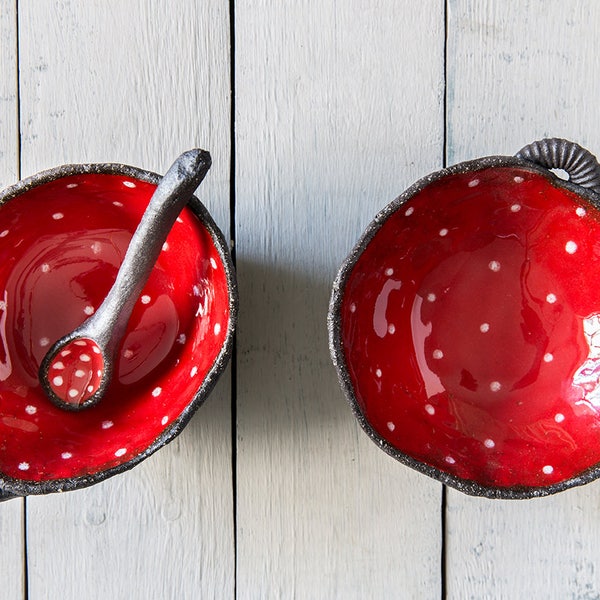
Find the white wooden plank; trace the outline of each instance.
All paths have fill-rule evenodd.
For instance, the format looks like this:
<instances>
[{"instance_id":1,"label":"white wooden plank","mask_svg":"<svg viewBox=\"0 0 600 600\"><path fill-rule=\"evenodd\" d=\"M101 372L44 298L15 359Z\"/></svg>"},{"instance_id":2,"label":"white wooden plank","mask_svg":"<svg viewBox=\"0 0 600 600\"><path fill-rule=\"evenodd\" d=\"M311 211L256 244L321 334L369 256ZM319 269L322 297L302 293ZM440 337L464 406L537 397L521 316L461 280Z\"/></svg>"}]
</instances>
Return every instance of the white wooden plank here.
<instances>
[{"instance_id":1,"label":"white wooden plank","mask_svg":"<svg viewBox=\"0 0 600 600\"><path fill-rule=\"evenodd\" d=\"M5 3L0 11L0 189L17 181L18 173L18 105L17 56L17 24L15 3ZM0 588L5 599L11 600L23 597L24 571L23 500L18 498L0 503Z\"/></svg>"},{"instance_id":2,"label":"white wooden plank","mask_svg":"<svg viewBox=\"0 0 600 600\"><path fill-rule=\"evenodd\" d=\"M443 130L443 2L435 0L420 3L417 11L413 2L323 2L304 0L286 3L241 1L236 3L236 195L237 251L241 306L239 334L237 467L238 589L239 598L434 598L440 596L440 485L395 462L372 444L356 425L339 388L327 348L326 317L331 284L338 267L372 217L417 177L441 166Z\"/></svg>"},{"instance_id":3,"label":"white wooden plank","mask_svg":"<svg viewBox=\"0 0 600 600\"><path fill-rule=\"evenodd\" d=\"M598 68L600 5L592 2L531 0L527 2L512 0L508 2L451 0L449 15L449 121L449 163L490 154L512 154L529 142L548 136L567 137L600 154L600 125L596 116L600 83L594 75ZM596 558L600 534L599 483L540 500L506 502L470 498L452 490L448 495L447 584L449 598L545 599L552 598L594 598L600 593L600 578Z\"/></svg>"},{"instance_id":4,"label":"white wooden plank","mask_svg":"<svg viewBox=\"0 0 600 600\"><path fill-rule=\"evenodd\" d=\"M178 153L195 146L210 149L214 163L200 194L225 232L228 226L229 182L229 27L227 3L161 0L44 2L21 0L23 175L60 163L117 161L163 172ZM231 473L231 430L229 373L225 374L206 404L176 441L130 472L83 491L28 499L29 594L31 598L164 598L233 597L234 584L233 509Z\"/></svg>"}]
</instances>

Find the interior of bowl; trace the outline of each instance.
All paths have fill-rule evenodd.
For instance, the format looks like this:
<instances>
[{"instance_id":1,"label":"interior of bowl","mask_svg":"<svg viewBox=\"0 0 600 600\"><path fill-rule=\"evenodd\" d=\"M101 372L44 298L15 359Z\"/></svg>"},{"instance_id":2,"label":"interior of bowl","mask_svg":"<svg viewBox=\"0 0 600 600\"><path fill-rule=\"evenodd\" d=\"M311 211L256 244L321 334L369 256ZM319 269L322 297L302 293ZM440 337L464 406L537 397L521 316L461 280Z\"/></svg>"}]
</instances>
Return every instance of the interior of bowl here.
<instances>
[{"instance_id":1,"label":"interior of bowl","mask_svg":"<svg viewBox=\"0 0 600 600\"><path fill-rule=\"evenodd\" d=\"M112 165L103 170L101 166L64 169L58 178L42 177L7 196L0 210L0 471L6 488L33 493L87 484L135 463L175 434L204 397L222 368L232 332L232 273L223 239L205 210L196 200L182 211L167 238L157 262L135 306L118 355L111 385L99 404L80 412L67 412L55 406L45 397L38 380L39 365L52 344L85 320L100 306L115 278L129 242L155 188L158 177L145 172Z\"/></svg>"},{"instance_id":2,"label":"interior of bowl","mask_svg":"<svg viewBox=\"0 0 600 600\"><path fill-rule=\"evenodd\" d=\"M600 458L600 296L596 283L600 278L600 221L598 208L551 176L509 159L495 164L471 163L422 182L383 212L372 225L342 269L333 294L331 322L332 349L343 386L363 427L380 446L402 461L465 492L494 497L528 497L553 492L597 477Z\"/></svg>"}]
</instances>

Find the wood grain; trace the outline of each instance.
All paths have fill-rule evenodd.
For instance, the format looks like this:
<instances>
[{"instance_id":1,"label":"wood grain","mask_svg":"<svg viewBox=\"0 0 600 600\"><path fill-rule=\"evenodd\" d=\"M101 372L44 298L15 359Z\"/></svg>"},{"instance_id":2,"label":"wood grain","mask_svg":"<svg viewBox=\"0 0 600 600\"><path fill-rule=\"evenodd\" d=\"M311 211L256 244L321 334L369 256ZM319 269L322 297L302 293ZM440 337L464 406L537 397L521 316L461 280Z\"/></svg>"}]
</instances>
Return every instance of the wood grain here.
<instances>
[{"instance_id":1,"label":"wood grain","mask_svg":"<svg viewBox=\"0 0 600 600\"><path fill-rule=\"evenodd\" d=\"M412 2L361 2L333 3L306 0L292 3L236 2L236 186L237 250L241 305L238 345L238 428L237 449L238 597L243 598L434 598L440 595L440 486L388 458L359 430L341 393L327 348L326 317L331 284L338 267L372 217L420 174L441 166L443 131L443 3L438 1L424 1L416 11Z\"/></svg>"},{"instance_id":2,"label":"wood grain","mask_svg":"<svg viewBox=\"0 0 600 600\"><path fill-rule=\"evenodd\" d=\"M227 234L229 219L230 118L228 8L224 2L151 1L98 1L46 2L20 1L23 156L23 175L65 162L121 162L163 172L181 151L198 146L211 150L214 165L199 194ZM233 597L234 582L233 509L231 471L230 375L226 373L205 405L177 440L131 471L86 490L28 500L29 593L31 598L164 598Z\"/></svg>"},{"instance_id":3,"label":"wood grain","mask_svg":"<svg viewBox=\"0 0 600 600\"><path fill-rule=\"evenodd\" d=\"M595 153L600 153L600 123L596 117L600 84L595 74L598 68L600 4L585 2L512 1L506 2L454 0L450 3L448 57L448 146L450 163L489 154L513 154L525 144L547 136L565 137L583 145ZM599 483L571 490L550 498L529 501L501 502L470 498L453 491L448 493L447 546L448 598L546 599L551 598L597 598L600 594L600 576L596 558L600 534Z\"/></svg>"},{"instance_id":4,"label":"wood grain","mask_svg":"<svg viewBox=\"0 0 600 600\"><path fill-rule=\"evenodd\" d=\"M5 3L0 11L0 189L18 180L18 90L17 65L17 30L16 7L13 3ZM0 504L0 595L8 600L23 598L24 588L24 548L23 519L24 501L20 499L11 499Z\"/></svg>"}]
</instances>

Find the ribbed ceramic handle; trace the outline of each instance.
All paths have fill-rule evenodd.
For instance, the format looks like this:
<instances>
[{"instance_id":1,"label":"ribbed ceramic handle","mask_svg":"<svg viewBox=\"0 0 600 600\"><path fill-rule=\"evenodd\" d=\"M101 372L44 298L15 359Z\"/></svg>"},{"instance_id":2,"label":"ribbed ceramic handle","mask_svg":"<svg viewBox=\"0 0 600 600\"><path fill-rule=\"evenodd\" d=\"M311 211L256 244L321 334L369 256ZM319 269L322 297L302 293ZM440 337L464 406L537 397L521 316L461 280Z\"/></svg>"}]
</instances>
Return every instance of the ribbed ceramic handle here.
<instances>
[{"instance_id":1,"label":"ribbed ceramic handle","mask_svg":"<svg viewBox=\"0 0 600 600\"><path fill-rule=\"evenodd\" d=\"M592 190L600 194L600 165L594 155L574 142L557 138L549 138L531 143L520 150L516 155L519 158L535 163L540 166L550 169L562 169L569 175L570 182Z\"/></svg>"}]
</instances>

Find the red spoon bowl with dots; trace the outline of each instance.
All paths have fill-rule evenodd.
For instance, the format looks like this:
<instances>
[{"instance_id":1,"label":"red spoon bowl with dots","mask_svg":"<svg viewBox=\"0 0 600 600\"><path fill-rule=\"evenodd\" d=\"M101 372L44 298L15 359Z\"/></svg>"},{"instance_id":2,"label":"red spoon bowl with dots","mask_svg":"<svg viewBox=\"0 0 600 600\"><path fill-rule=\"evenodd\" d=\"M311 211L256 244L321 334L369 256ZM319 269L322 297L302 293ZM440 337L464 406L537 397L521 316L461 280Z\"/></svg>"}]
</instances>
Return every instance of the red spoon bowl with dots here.
<instances>
[{"instance_id":1,"label":"red spoon bowl with dots","mask_svg":"<svg viewBox=\"0 0 600 600\"><path fill-rule=\"evenodd\" d=\"M210 166L210 155L200 150L183 154L164 177L138 168L119 164L64 165L32 176L0 193L0 498L71 490L85 487L131 468L177 436L209 394L230 358L238 301L234 269L226 240L203 204L192 193ZM169 216L153 216L152 209L169 178L180 177L170 196L179 204L166 209ZM194 162L195 175L185 174L183 159ZM180 180L187 177L187 188Z\"/></svg>"},{"instance_id":2,"label":"red spoon bowl with dots","mask_svg":"<svg viewBox=\"0 0 600 600\"><path fill-rule=\"evenodd\" d=\"M328 320L331 352L343 390L361 426L376 444L399 461L467 494L509 499L545 496L600 477L600 206L600 168L594 156L575 143L555 138L532 143L513 157L493 156L458 164L420 180L377 215L342 266L333 287Z\"/></svg>"}]
</instances>

